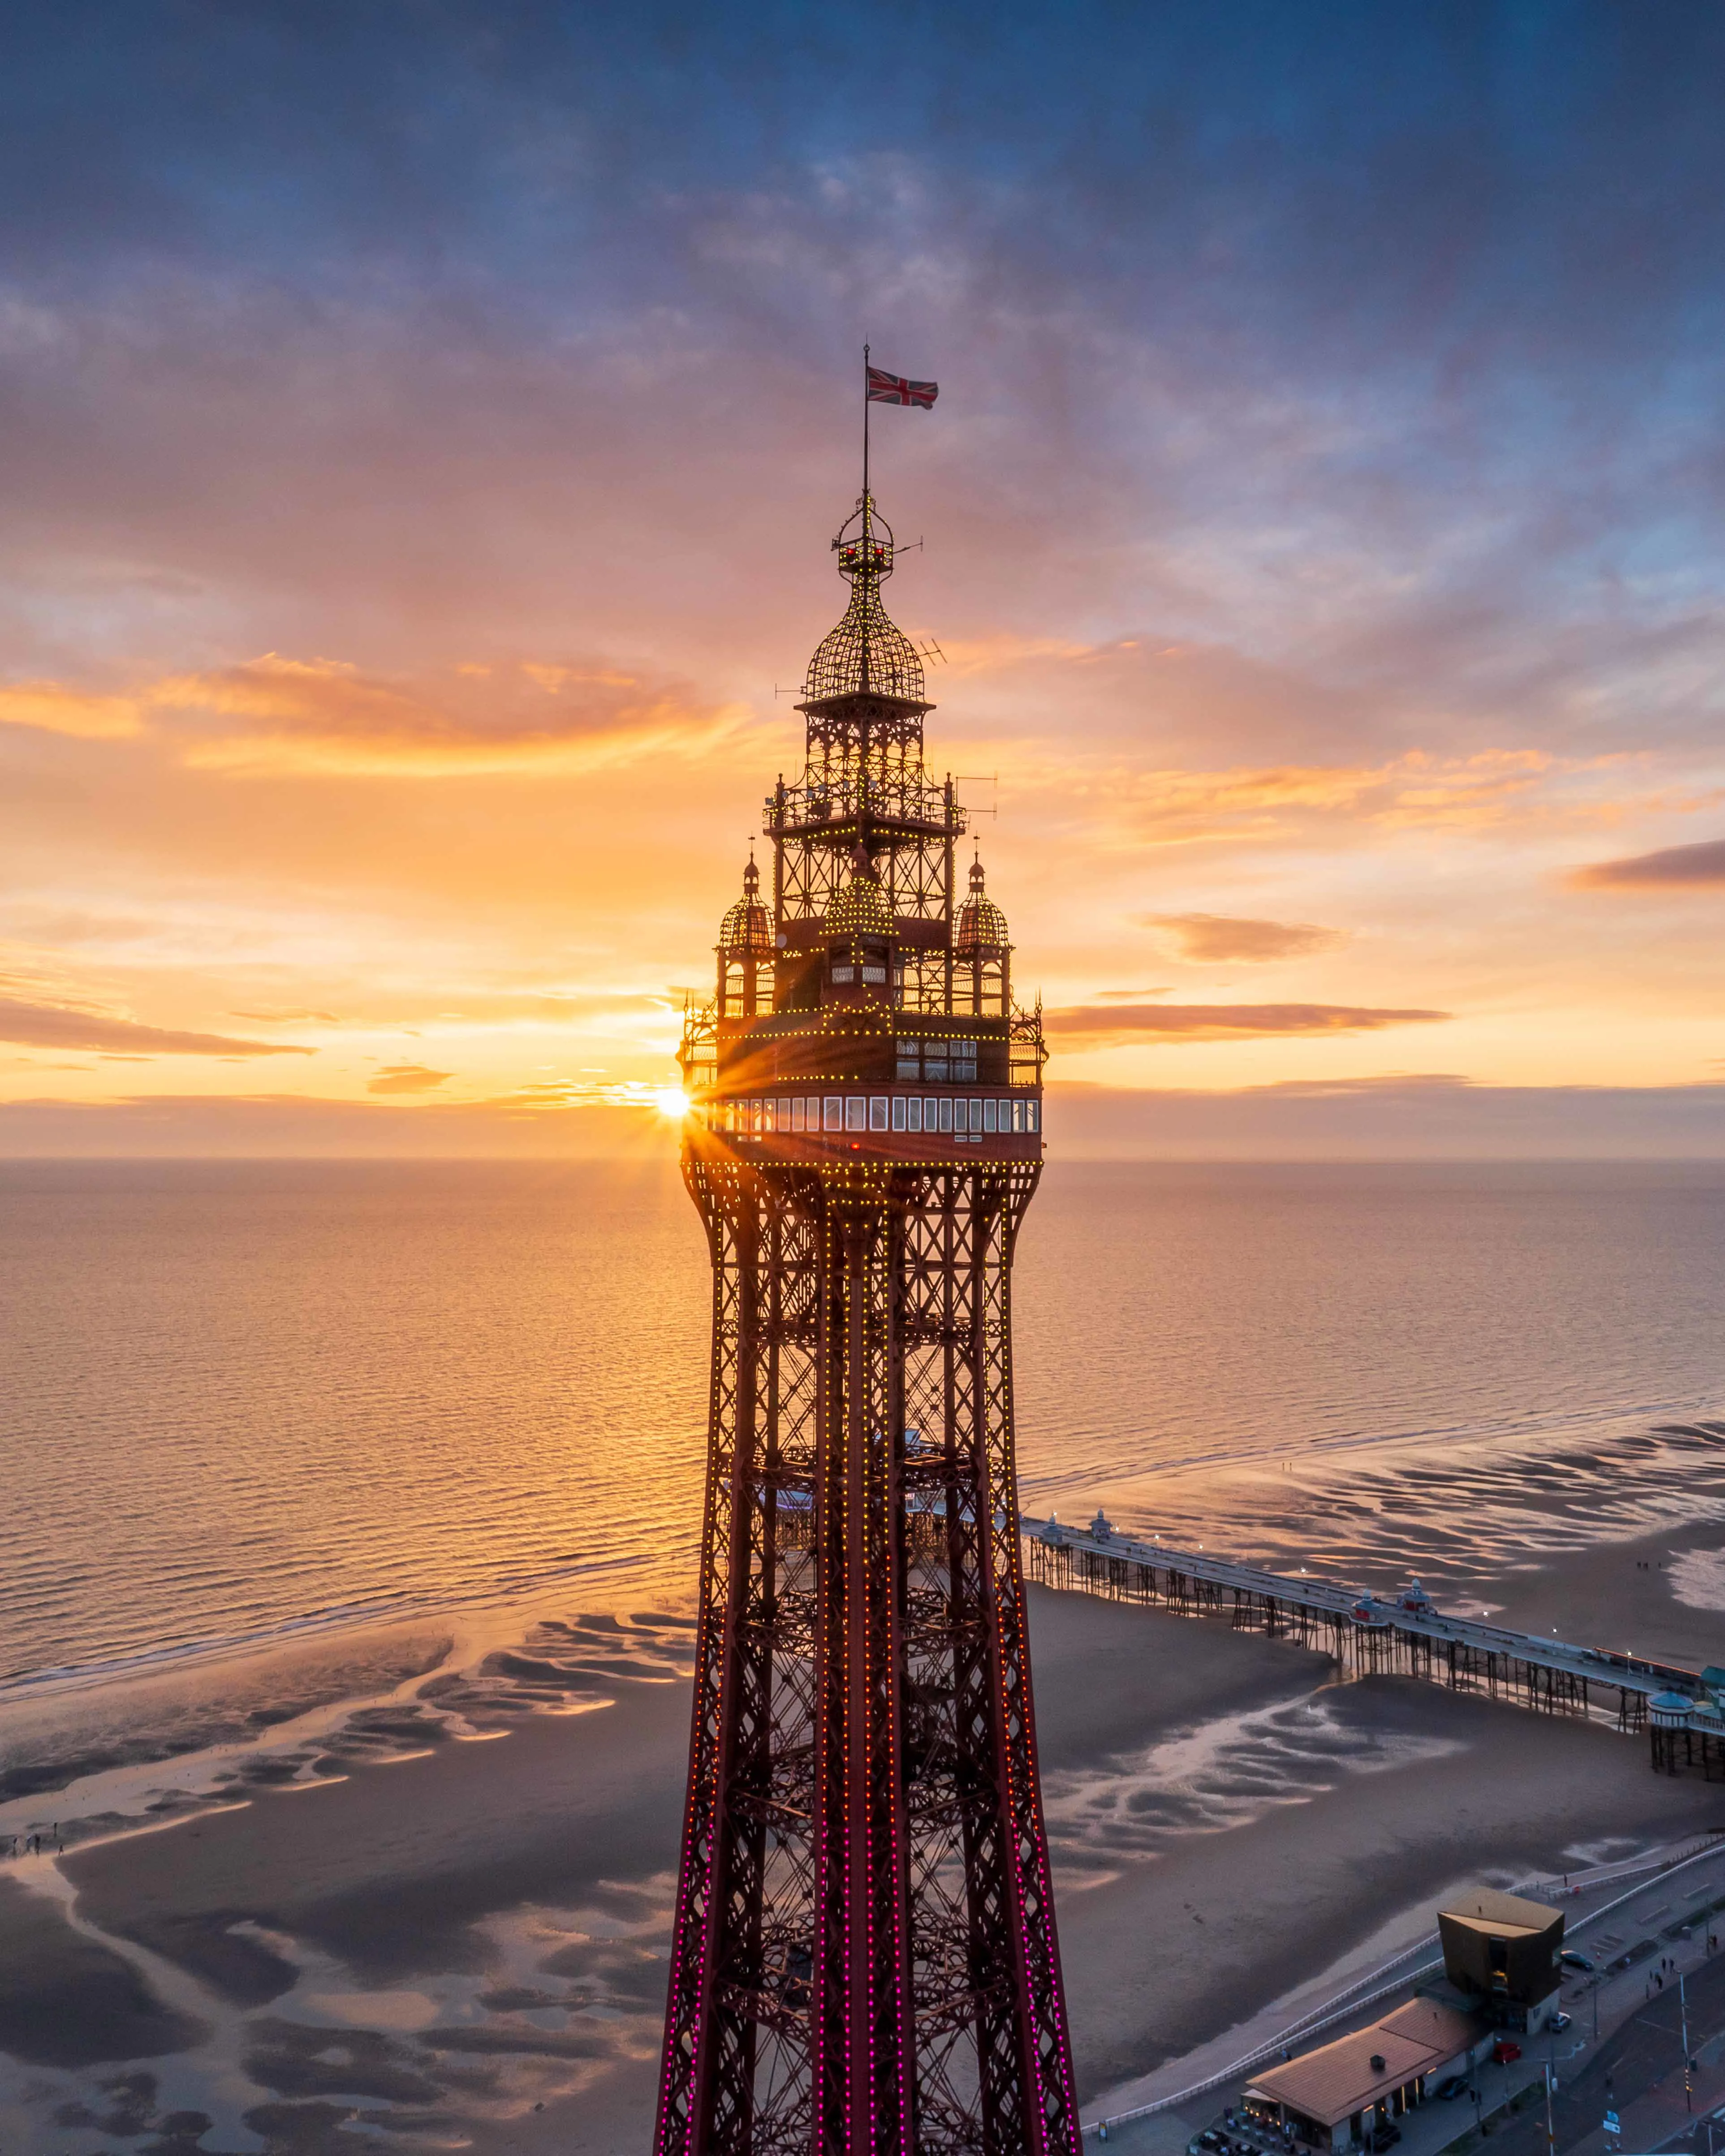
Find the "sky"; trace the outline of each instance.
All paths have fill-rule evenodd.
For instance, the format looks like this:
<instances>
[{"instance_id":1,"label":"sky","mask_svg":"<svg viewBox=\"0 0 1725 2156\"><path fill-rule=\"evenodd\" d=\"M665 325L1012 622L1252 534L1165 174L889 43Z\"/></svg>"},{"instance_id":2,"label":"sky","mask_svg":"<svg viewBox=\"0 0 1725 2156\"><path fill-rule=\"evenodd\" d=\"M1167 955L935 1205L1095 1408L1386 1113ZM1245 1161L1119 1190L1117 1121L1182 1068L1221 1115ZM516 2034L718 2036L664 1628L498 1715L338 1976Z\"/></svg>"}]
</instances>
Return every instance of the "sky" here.
<instances>
[{"instance_id":1,"label":"sky","mask_svg":"<svg viewBox=\"0 0 1725 2156\"><path fill-rule=\"evenodd\" d=\"M0 91L0 1152L596 1152L670 1143L652 1105L775 776L799 766L795 690L845 597L828 547L859 490L860 355L941 384L934 411L875 413L874 484L906 553L887 595L902 627L934 643L929 762L960 775L1024 995L1049 1014L1053 1150L1287 1157L1725 1152L1725 16L1697 6L1263 3L870 8L55 3L10 8Z\"/></svg>"}]
</instances>

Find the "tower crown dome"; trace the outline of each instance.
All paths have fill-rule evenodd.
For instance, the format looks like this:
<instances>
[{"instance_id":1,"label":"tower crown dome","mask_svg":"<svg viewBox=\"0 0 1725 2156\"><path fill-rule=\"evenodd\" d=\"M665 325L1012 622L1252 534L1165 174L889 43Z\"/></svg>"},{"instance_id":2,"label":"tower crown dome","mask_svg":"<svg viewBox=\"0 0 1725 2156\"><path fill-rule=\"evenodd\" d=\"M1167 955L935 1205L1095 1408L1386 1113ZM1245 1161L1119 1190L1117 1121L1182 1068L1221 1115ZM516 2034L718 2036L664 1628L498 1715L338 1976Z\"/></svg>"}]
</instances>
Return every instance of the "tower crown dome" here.
<instances>
[{"instance_id":1,"label":"tower crown dome","mask_svg":"<svg viewBox=\"0 0 1725 2156\"><path fill-rule=\"evenodd\" d=\"M894 541L891 527L875 509L872 495L864 495L855 514L832 543L839 570L852 587L846 613L816 649L805 678L804 702L813 702L865 692L920 705L925 698L922 659L908 637L889 619L880 598L880 585L893 572Z\"/></svg>"},{"instance_id":2,"label":"tower crown dome","mask_svg":"<svg viewBox=\"0 0 1725 2156\"><path fill-rule=\"evenodd\" d=\"M767 907L759 898L759 872L752 856L744 872L742 896L726 912L720 928L719 947L726 955L741 957L772 957L774 948L771 922Z\"/></svg>"},{"instance_id":3,"label":"tower crown dome","mask_svg":"<svg viewBox=\"0 0 1725 2156\"><path fill-rule=\"evenodd\" d=\"M866 855L860 847L853 856L852 874L829 900L824 913L824 928L829 942L864 936L889 937L893 932L893 918L878 876Z\"/></svg>"},{"instance_id":4,"label":"tower crown dome","mask_svg":"<svg viewBox=\"0 0 1725 2156\"><path fill-rule=\"evenodd\" d=\"M1004 912L986 894L983 868L979 859L972 863L968 895L960 909L954 933L955 952L968 955L1006 949L1009 940L1008 925Z\"/></svg>"}]
</instances>

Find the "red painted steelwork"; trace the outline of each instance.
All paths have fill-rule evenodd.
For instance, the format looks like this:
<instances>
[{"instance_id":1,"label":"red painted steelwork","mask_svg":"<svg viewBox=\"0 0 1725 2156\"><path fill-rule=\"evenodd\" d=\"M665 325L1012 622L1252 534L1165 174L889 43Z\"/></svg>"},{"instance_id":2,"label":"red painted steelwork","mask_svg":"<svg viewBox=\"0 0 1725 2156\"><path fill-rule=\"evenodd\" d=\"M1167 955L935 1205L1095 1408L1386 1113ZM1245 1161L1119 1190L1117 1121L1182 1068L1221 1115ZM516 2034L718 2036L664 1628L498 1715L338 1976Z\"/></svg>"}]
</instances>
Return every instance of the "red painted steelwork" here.
<instances>
[{"instance_id":1,"label":"red painted steelwork","mask_svg":"<svg viewBox=\"0 0 1725 2156\"><path fill-rule=\"evenodd\" d=\"M714 1286L710 1447L690 1774L655 2148L668 2156L1077 2156L1079 2138L1036 1767L1013 1446L1010 1287L1015 1235L1041 1171L1041 1019L1012 1004L1006 924L975 866L957 906L954 851L964 812L922 769L922 663L880 605L892 540L865 496L839 565L853 586L850 608L811 663L805 772L767 803L774 856L770 908L752 862L721 932L715 1003L688 1014L680 1061L695 1107L685 1130L683 1173L709 1234Z\"/></svg>"}]
</instances>

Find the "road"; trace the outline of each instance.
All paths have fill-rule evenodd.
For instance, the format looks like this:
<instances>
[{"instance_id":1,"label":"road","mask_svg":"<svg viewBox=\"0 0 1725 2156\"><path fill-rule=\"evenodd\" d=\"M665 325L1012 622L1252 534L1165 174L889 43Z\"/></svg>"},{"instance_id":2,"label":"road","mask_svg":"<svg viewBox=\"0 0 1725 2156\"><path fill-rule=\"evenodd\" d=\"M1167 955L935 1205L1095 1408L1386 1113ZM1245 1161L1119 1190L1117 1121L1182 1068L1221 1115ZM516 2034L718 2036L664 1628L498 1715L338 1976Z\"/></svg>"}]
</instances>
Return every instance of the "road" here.
<instances>
[{"instance_id":1,"label":"road","mask_svg":"<svg viewBox=\"0 0 1725 2156\"><path fill-rule=\"evenodd\" d=\"M1608 2110L1617 2112L1625 2127L1616 2145L1628 2152L1661 2147L1692 2115L1698 2127L1704 2113L1725 2101L1725 2067L1719 2056L1725 2046L1725 1952L1692 1966L1686 1973L1690 2051L1701 2062L1693 2081L1693 2112L1686 2112L1680 2001L1675 1977L1598 2046L1557 2066L1559 2086L1552 2112L1558 2154L1606 2149L1602 2122ZM1491 2156L1548 2156L1544 2105L1541 2103L1499 2128L1491 2137ZM1586 2004L1577 1999L1574 2035L1585 2029ZM1529 2056L1539 2059L1543 2047L1536 2041Z\"/></svg>"}]
</instances>

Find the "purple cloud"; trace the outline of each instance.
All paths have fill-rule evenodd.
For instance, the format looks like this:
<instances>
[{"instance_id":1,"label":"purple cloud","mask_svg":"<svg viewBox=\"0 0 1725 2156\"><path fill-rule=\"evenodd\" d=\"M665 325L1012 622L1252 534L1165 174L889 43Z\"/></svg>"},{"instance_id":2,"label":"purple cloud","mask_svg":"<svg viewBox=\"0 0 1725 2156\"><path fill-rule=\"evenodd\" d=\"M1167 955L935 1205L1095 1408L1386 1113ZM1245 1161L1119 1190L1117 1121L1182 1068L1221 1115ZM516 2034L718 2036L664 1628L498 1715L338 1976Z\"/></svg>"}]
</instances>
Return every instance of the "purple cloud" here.
<instances>
[{"instance_id":1,"label":"purple cloud","mask_svg":"<svg viewBox=\"0 0 1725 2156\"><path fill-rule=\"evenodd\" d=\"M1573 887L1584 889L1658 890L1725 887L1725 840L1712 840L1660 850L1643 855L1600 862L1577 870L1568 880Z\"/></svg>"}]
</instances>

